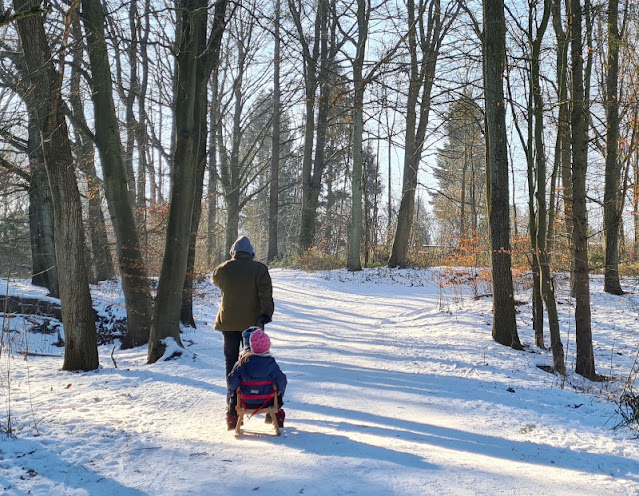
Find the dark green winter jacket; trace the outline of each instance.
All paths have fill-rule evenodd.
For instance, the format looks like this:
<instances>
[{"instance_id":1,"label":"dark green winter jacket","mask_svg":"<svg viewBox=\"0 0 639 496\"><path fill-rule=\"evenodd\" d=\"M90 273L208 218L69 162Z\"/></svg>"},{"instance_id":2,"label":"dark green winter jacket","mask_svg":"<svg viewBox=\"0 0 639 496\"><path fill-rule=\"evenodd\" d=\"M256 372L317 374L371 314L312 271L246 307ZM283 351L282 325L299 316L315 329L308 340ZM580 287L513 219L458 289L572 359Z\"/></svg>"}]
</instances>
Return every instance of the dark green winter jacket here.
<instances>
[{"instance_id":1,"label":"dark green winter jacket","mask_svg":"<svg viewBox=\"0 0 639 496\"><path fill-rule=\"evenodd\" d=\"M268 321L272 317L274 306L272 295L272 283L267 267L263 264L254 260L250 254L243 252L237 252L232 259L221 264L213 272L212 281L221 289L222 297L215 324L215 329L222 331L236 331L241 332L250 327L263 325L263 316L268 316Z\"/></svg>"}]
</instances>

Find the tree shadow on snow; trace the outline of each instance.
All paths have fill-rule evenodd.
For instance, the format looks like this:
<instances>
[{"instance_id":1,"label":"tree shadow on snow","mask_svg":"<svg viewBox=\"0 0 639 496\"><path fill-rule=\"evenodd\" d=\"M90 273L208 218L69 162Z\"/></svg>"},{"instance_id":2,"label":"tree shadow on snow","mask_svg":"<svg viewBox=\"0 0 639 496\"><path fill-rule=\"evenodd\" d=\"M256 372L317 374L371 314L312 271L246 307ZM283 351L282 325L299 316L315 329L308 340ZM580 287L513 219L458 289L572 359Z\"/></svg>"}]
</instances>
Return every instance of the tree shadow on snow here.
<instances>
[{"instance_id":1,"label":"tree shadow on snow","mask_svg":"<svg viewBox=\"0 0 639 496\"><path fill-rule=\"evenodd\" d=\"M537 418L541 400L536 392L540 388L537 384L528 385L520 391L513 392L507 389L513 384L513 380L507 373L491 369L490 373L493 379L432 373L419 370L396 371L331 361L319 361L278 357L278 362L291 381L290 391L295 391L295 377L302 376L304 382L312 384L311 389L320 390L328 383L341 385L362 390L361 394L367 397L378 397L382 400L396 402L394 396L398 393L415 395L415 404L429 404L447 399L465 404L478 402L502 405L508 408L529 409L531 418ZM481 371L482 367L474 367L464 362L454 362L443 359L429 358L415 359L416 362L440 363L442 367L452 367L456 365L468 369L469 375L475 370ZM567 390L564 398L548 404L550 408L555 408L565 400L565 407L572 407L577 398ZM388 358L380 354L378 358L380 362L398 362L411 363L411 358L400 359L393 357ZM567 420L572 427L582 425L580 416L571 415Z\"/></svg>"},{"instance_id":2,"label":"tree shadow on snow","mask_svg":"<svg viewBox=\"0 0 639 496\"><path fill-rule=\"evenodd\" d=\"M144 496L148 493L127 486L98 472L93 471L84 464L80 464L65 460L56 450L55 444L50 448L36 441L20 439L16 441L9 441L4 447L6 451L15 442L15 449L13 457L2 461L3 470L0 474L0 490L4 490L3 494L11 495L26 494L46 494L51 490L67 493L84 492L93 496Z\"/></svg>"},{"instance_id":3,"label":"tree shadow on snow","mask_svg":"<svg viewBox=\"0 0 639 496\"><path fill-rule=\"evenodd\" d=\"M374 459L415 469L435 469L439 467L428 462L421 456L393 449L386 446L378 446L333 433L304 431L291 426L286 428L285 444L290 448L321 456L337 456L349 458Z\"/></svg>"},{"instance_id":4,"label":"tree shadow on snow","mask_svg":"<svg viewBox=\"0 0 639 496\"><path fill-rule=\"evenodd\" d=\"M503 459L519 463L529 463L601 475L604 474L639 482L639 462L606 453L596 453L584 452L527 441L518 441L450 428L383 416L368 412L357 411L323 405L313 404L305 408L296 404L291 407L299 411L307 410L318 414L347 419L346 421L302 420L306 424L347 431L356 435L372 435L392 439L393 444L404 441L439 447L450 450ZM405 453L401 456L394 455L390 459L386 449L367 445L361 452L362 458L378 458L410 467L422 467L430 465L419 456ZM299 433L301 449L304 449L305 437L334 436L344 440L344 447L331 443L340 451L331 455L357 456L357 449L347 446L361 444L346 436L336 436L332 433ZM363 425L368 422L382 425Z\"/></svg>"}]
</instances>

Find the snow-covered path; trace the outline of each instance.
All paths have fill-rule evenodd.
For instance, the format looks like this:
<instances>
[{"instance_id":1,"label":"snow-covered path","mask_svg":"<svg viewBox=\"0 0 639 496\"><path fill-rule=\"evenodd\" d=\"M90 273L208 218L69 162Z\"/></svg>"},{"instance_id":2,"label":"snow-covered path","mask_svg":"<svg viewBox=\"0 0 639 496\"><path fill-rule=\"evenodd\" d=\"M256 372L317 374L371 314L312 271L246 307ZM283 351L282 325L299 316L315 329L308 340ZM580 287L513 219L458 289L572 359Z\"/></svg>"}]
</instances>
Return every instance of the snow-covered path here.
<instances>
[{"instance_id":1,"label":"snow-covered path","mask_svg":"<svg viewBox=\"0 0 639 496\"><path fill-rule=\"evenodd\" d=\"M221 336L212 329L219 296L215 289L204 283L195 311L199 329L186 331L187 357L147 366L144 349L114 352L117 368L109 356L113 346L100 348L102 369L97 373L67 374L59 371L60 359L41 358L11 363L13 416L22 429L16 441L5 441L0 447L0 486L7 494L138 495L420 495L639 494L639 444L623 431L610 431L614 405L562 385L535 366L549 359L545 354L511 351L490 340L490 301L463 299L463 311L456 296L444 297L428 279L417 279L415 286L367 273L353 275L343 272L310 275L299 271L273 270L276 310L274 322L267 327L275 356L288 377L285 435L277 439L259 415L246 424L247 433L237 440L224 427L224 387ZM521 339L531 342L526 329L520 325ZM37 421L39 437L32 427Z\"/></svg>"}]
</instances>

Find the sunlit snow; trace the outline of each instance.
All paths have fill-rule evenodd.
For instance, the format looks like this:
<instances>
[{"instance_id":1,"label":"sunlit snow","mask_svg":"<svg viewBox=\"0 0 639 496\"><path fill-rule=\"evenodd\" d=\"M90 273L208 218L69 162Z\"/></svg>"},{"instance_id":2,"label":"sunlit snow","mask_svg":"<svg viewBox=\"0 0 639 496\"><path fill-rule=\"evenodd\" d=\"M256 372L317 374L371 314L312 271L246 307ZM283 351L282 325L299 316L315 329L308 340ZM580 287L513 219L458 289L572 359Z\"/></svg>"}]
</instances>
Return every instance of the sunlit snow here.
<instances>
[{"instance_id":1,"label":"sunlit snow","mask_svg":"<svg viewBox=\"0 0 639 496\"><path fill-rule=\"evenodd\" d=\"M100 346L100 370L87 373L61 372L63 349L53 346L58 336L26 333L35 318L7 317L0 367L0 428L12 427L16 437L2 436L0 447L0 492L9 495L328 495L608 495L639 494L639 442L629 428L612 429L620 421L615 403L639 351L639 295L632 292L620 297L603 294L601 278L592 279L592 323L597 372L614 380L594 383L574 375L574 310L565 281L557 281L560 321L569 374L566 378L551 375L536 366L553 364L550 352L535 348L531 326L530 293L524 284L518 290L518 330L526 351L514 351L491 340L491 298L473 298L472 288L449 284L444 271L371 269L356 273L334 271L311 273L276 268L272 272L276 312L268 327L273 353L289 380L285 398L286 424L279 439L260 414L246 422L245 433L237 440L225 427L225 383L221 334L213 329L220 291L206 281L198 286L194 306L198 329L185 329L182 336L186 351L179 357L146 365L147 347L119 351L116 344ZM95 309L124 314L122 294L114 281L92 288ZM24 281L13 281L11 294L43 294ZM625 280L624 288L636 292L637 281ZM170 342L165 357L180 349ZM24 357L23 351L51 356ZM490 288L478 287L474 293L487 294Z\"/></svg>"}]
</instances>

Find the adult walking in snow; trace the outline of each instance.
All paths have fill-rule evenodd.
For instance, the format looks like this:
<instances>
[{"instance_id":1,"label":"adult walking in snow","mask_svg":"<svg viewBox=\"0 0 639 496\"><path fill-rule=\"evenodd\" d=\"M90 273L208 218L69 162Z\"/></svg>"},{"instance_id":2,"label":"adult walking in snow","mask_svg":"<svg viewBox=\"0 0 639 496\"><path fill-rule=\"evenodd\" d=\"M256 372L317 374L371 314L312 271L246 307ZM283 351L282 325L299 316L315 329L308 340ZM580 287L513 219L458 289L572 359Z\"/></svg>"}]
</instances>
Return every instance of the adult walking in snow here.
<instances>
[{"instance_id":1,"label":"adult walking in snow","mask_svg":"<svg viewBox=\"0 0 639 496\"><path fill-rule=\"evenodd\" d=\"M262 328L271 321L274 309L271 278L267 267L263 264L254 260L255 253L249 239L242 235L235 241L230 250L231 259L223 263L213 270L212 282L219 287L222 293L222 298L215 322L215 329L222 331L227 377L237 362L242 342L242 332L249 327L256 326Z\"/></svg>"}]
</instances>

